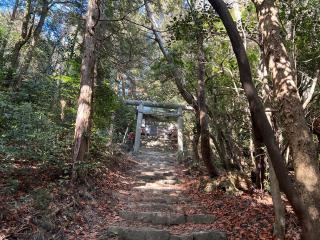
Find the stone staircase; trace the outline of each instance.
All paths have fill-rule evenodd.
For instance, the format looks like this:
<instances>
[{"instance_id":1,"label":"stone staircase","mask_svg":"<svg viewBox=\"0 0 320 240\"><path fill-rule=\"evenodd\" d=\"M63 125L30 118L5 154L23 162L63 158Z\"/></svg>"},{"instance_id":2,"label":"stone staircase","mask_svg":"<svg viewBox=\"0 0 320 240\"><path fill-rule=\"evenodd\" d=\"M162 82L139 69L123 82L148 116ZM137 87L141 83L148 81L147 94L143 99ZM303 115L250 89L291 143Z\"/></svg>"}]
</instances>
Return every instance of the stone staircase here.
<instances>
[{"instance_id":1,"label":"stone staircase","mask_svg":"<svg viewBox=\"0 0 320 240\"><path fill-rule=\"evenodd\" d=\"M214 230L202 230L201 227L214 223L216 217L207 213L203 208L186 196L181 185L181 181L175 171L175 154L147 150L141 150L140 154L137 156L138 166L132 170L136 180L133 189L127 192L115 192L113 193L119 202L119 206L124 206L118 211L118 215L122 218L120 222L112 226L108 226L99 239L102 240L108 239L129 240L223 240L227 239L225 232ZM176 227L186 229L182 234L178 234L171 230ZM186 210L192 209L194 213L187 215Z\"/></svg>"}]
</instances>

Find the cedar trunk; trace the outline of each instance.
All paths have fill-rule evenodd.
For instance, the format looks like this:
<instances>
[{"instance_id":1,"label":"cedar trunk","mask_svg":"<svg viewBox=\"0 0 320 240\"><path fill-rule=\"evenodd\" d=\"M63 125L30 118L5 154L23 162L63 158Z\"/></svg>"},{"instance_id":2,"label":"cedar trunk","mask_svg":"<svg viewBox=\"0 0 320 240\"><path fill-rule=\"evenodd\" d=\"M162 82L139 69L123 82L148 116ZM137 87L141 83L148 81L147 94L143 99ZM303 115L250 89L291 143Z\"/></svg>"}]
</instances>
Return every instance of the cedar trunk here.
<instances>
[{"instance_id":1,"label":"cedar trunk","mask_svg":"<svg viewBox=\"0 0 320 240\"><path fill-rule=\"evenodd\" d=\"M81 74L80 93L78 101L78 107L75 128L74 142L73 165L73 170L72 177L73 181L77 180L78 176L77 165L84 161L85 155L88 151L92 110L93 90L94 73L95 57L95 35L94 37L96 22L98 18L98 5L96 0L89 0L87 14L85 35L84 38L84 50L82 62L81 67Z\"/></svg>"},{"instance_id":2,"label":"cedar trunk","mask_svg":"<svg viewBox=\"0 0 320 240\"><path fill-rule=\"evenodd\" d=\"M277 6L275 4L274 0L253 0L255 5L259 22L259 30L261 34L263 49L266 65L274 85L275 93L275 97L279 110L279 115L284 136L288 142L293 159L296 182L300 193L311 217L314 230L320 237L320 177L319 168L315 143L313 142L312 135L305 119L304 112L295 81L295 71L281 36L281 29Z\"/></svg>"}]
</instances>

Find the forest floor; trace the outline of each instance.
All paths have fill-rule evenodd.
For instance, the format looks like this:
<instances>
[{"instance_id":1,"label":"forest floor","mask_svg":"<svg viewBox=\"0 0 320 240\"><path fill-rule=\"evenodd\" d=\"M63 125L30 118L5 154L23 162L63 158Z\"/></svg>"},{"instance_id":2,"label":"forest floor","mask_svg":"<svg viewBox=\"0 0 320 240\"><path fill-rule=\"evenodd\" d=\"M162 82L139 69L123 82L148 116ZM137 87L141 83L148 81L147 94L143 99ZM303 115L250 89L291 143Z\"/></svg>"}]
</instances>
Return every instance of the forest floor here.
<instances>
[{"instance_id":1,"label":"forest floor","mask_svg":"<svg viewBox=\"0 0 320 240\"><path fill-rule=\"evenodd\" d=\"M164 234L164 240L170 234L174 236L185 234L211 233L221 237L220 233L225 233L228 239L272 239L273 210L271 197L267 193L255 192L249 194L245 193L236 196L220 190L207 193L199 187L204 180L210 181L200 176L197 171L191 171L175 161L175 155L171 153L145 149L137 156L133 157L129 155L120 153L114 154L112 164L108 167L101 167L93 173L88 175L88 180L80 186L75 187L71 185L61 175L58 180L54 181L48 177L55 171L35 173L35 169L30 168L26 176L16 177L20 183L17 189L8 189L8 175L0 170L0 240L6 239L112 239L118 235L133 234L147 234ZM299 239L299 227L291 209L287 205L287 239ZM144 233L137 231L142 228Z\"/></svg>"}]
</instances>

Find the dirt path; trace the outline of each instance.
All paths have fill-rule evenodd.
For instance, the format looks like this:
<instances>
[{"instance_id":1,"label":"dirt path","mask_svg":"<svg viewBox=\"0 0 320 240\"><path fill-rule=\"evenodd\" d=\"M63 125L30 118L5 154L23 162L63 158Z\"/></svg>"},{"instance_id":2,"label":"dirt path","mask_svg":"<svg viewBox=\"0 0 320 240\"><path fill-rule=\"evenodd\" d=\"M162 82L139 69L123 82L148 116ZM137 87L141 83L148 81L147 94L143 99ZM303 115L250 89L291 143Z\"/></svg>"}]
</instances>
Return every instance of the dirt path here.
<instances>
[{"instance_id":1,"label":"dirt path","mask_svg":"<svg viewBox=\"0 0 320 240\"><path fill-rule=\"evenodd\" d=\"M183 179L179 177L179 171L176 163L174 154L155 151L145 149L140 151L135 160L139 163L131 171L134 177L132 188L128 191L117 191L113 192L114 197L118 200L117 209L119 217L118 222L110 224L100 237L100 240L107 239L138 240L217 240L227 239L226 234L221 231L214 230L209 226L217 220L215 216L207 213L205 209L194 202L188 197L183 183Z\"/></svg>"}]
</instances>

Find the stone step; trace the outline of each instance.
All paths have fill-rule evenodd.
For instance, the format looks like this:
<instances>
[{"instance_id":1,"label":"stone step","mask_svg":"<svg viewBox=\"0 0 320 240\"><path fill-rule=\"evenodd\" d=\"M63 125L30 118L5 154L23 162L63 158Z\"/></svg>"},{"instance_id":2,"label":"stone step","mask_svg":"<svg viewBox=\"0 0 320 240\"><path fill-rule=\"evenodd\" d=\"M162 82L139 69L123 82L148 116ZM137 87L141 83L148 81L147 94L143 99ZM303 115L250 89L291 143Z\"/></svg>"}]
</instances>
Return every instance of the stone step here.
<instances>
[{"instance_id":1,"label":"stone step","mask_svg":"<svg viewBox=\"0 0 320 240\"><path fill-rule=\"evenodd\" d=\"M112 191L111 193L113 197L118 198L134 198L136 197L141 198L142 196L147 197L165 197L163 198L172 197L170 198L176 197L183 196L183 191L180 189L146 189L137 187L133 187L130 191ZM181 197L184 198L186 197Z\"/></svg>"},{"instance_id":2,"label":"stone step","mask_svg":"<svg viewBox=\"0 0 320 240\"><path fill-rule=\"evenodd\" d=\"M205 224L210 224L214 222L215 222L216 218L214 215L208 214L198 214L188 215L176 213L160 212L145 212L125 211L120 211L118 215L124 219L131 221L138 221L146 223L151 223L155 225L167 225L165 226L184 224L184 223Z\"/></svg>"},{"instance_id":3,"label":"stone step","mask_svg":"<svg viewBox=\"0 0 320 240\"><path fill-rule=\"evenodd\" d=\"M136 173L136 178L142 180L149 181L162 180L166 180L167 177L174 178L176 178L173 172L169 171L157 171L159 172L151 171L143 171L137 174Z\"/></svg>"},{"instance_id":4,"label":"stone step","mask_svg":"<svg viewBox=\"0 0 320 240\"><path fill-rule=\"evenodd\" d=\"M169 205L165 203L130 203L128 206L129 208L137 210L140 209L144 209L156 211L174 211L178 212L179 210L180 212L184 209L179 205L175 206L176 205Z\"/></svg>"},{"instance_id":5,"label":"stone step","mask_svg":"<svg viewBox=\"0 0 320 240\"><path fill-rule=\"evenodd\" d=\"M174 196L167 194L144 194L142 193L138 194L126 195L114 193L113 196L122 201L129 203L139 202L142 203L150 203L148 202L157 203L175 204L180 203L190 203L193 201L190 199L185 197L179 196ZM169 189L165 189L163 190L167 190ZM146 189L149 190L151 189Z\"/></svg>"},{"instance_id":6,"label":"stone step","mask_svg":"<svg viewBox=\"0 0 320 240\"><path fill-rule=\"evenodd\" d=\"M146 183L146 184L134 187L133 189L151 190L178 190L183 188L178 185L169 184L165 184L158 181L151 183Z\"/></svg>"},{"instance_id":7,"label":"stone step","mask_svg":"<svg viewBox=\"0 0 320 240\"><path fill-rule=\"evenodd\" d=\"M170 234L170 232L166 230L162 230L151 228L140 228L132 227L110 226L99 238L99 240L105 240L117 237L122 240L227 240L227 237L225 233L220 231L207 231L195 232L188 234L180 235L176 235Z\"/></svg>"},{"instance_id":8,"label":"stone step","mask_svg":"<svg viewBox=\"0 0 320 240\"><path fill-rule=\"evenodd\" d=\"M139 196L141 197L137 197L136 201L143 202L149 202L162 203L171 204L184 203L188 203L193 202L190 199L186 198L182 198L167 196L158 197L146 196Z\"/></svg>"},{"instance_id":9,"label":"stone step","mask_svg":"<svg viewBox=\"0 0 320 240\"><path fill-rule=\"evenodd\" d=\"M130 211L145 211L168 212L185 214L185 210L188 209L196 210L196 212L206 212L203 208L203 207L197 204L188 204L190 203L182 204L171 204L161 203L145 202L141 202L135 203L137 202L132 202L128 204L127 205L127 209Z\"/></svg>"}]
</instances>

